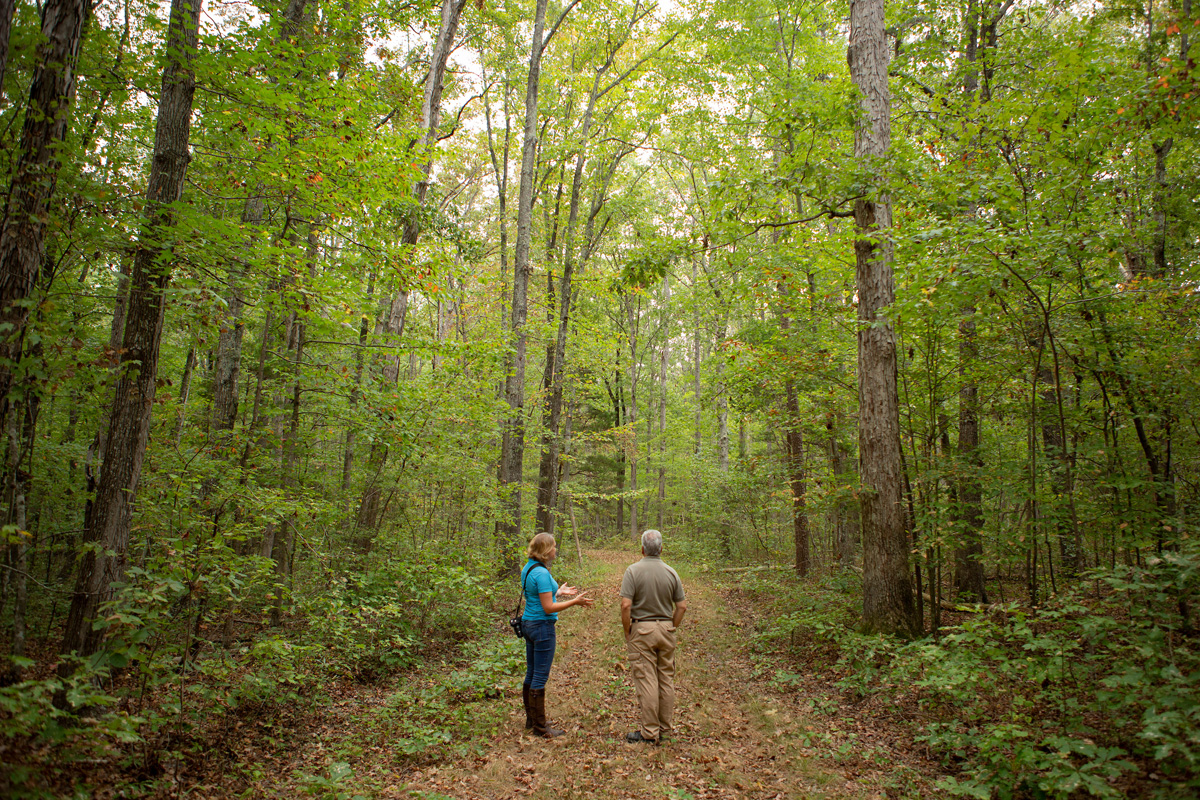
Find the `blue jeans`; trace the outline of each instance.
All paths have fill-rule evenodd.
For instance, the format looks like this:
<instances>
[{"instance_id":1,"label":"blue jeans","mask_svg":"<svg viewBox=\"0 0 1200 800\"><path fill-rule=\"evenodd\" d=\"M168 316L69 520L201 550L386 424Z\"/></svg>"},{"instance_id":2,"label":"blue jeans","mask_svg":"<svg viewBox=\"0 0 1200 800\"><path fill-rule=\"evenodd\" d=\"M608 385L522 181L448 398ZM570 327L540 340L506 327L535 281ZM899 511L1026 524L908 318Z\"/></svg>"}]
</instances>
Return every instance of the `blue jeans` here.
<instances>
[{"instance_id":1,"label":"blue jeans","mask_svg":"<svg viewBox=\"0 0 1200 800\"><path fill-rule=\"evenodd\" d=\"M556 620L534 620L524 619L523 628L525 632L527 669L523 684L535 690L544 689L549 677L556 647Z\"/></svg>"}]
</instances>

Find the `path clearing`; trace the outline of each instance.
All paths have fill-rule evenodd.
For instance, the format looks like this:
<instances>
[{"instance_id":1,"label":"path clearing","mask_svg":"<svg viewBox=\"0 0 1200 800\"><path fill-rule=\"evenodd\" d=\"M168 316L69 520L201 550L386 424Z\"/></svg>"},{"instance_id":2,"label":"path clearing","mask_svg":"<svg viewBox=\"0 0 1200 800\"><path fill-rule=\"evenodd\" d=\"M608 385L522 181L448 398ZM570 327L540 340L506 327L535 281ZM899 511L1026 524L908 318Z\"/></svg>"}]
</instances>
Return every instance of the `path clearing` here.
<instances>
[{"instance_id":1,"label":"path clearing","mask_svg":"<svg viewBox=\"0 0 1200 800\"><path fill-rule=\"evenodd\" d=\"M482 756L462 763L446 763L405 770L395 796L437 798L676 798L882 798L877 774L849 774L837 766L835 744L820 745L820 728L828 726L828 717L811 718L801 711L795 695L778 694L753 676L748 650L751 625L744 615L707 581L678 564L688 595L689 609L678 640L676 738L660 747L626 744L623 735L637 725L636 699L627 672L624 644L620 635L618 589L622 572L633 558L627 552L589 551L590 575L583 585L597 601L593 609L572 609L560 615L558 649L547 693L548 717L568 734L551 741L525 736L517 682L503 700L512 710Z\"/></svg>"}]
</instances>

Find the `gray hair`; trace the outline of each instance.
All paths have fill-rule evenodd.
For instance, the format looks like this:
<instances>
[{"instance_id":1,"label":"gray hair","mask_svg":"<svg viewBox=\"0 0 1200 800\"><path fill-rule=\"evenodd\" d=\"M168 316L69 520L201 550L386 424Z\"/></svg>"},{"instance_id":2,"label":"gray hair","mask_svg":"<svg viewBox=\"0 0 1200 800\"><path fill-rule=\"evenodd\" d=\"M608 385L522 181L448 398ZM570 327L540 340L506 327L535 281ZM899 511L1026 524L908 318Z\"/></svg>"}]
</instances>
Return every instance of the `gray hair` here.
<instances>
[{"instance_id":1,"label":"gray hair","mask_svg":"<svg viewBox=\"0 0 1200 800\"><path fill-rule=\"evenodd\" d=\"M654 529L649 529L644 531L641 537L641 544L645 555L650 556L657 556L661 555L663 542L661 532Z\"/></svg>"}]
</instances>

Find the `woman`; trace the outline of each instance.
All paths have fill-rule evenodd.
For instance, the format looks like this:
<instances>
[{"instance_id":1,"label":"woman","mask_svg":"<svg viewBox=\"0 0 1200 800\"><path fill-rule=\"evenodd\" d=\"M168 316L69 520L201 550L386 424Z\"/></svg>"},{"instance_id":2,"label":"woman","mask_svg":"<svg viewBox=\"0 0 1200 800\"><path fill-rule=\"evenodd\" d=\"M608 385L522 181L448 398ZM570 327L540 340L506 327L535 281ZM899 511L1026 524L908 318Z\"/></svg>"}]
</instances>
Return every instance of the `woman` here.
<instances>
[{"instance_id":1,"label":"woman","mask_svg":"<svg viewBox=\"0 0 1200 800\"><path fill-rule=\"evenodd\" d=\"M594 601L570 586L559 586L552 576L549 568L557 553L555 538L547 533L538 533L531 541L528 548L528 561L520 573L525 601L522 625L526 641L527 670L523 685L523 696L526 714L526 728L533 730L534 735L547 738L563 735L564 731L550 726L545 716L545 690L556 648L555 626L558 612L575 605L591 607ZM572 599L559 602L558 594Z\"/></svg>"}]
</instances>

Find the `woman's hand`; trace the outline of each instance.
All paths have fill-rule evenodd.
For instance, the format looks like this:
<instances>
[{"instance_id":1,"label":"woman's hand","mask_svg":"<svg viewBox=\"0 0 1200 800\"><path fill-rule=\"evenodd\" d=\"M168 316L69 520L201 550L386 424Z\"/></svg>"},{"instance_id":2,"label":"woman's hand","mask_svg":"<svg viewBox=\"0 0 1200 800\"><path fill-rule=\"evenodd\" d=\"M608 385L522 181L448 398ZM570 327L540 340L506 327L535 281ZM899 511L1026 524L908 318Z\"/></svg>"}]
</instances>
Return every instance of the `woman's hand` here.
<instances>
[{"instance_id":1,"label":"woman's hand","mask_svg":"<svg viewBox=\"0 0 1200 800\"><path fill-rule=\"evenodd\" d=\"M560 612L574 605L582 605L585 607L591 607L594 601L584 594L580 594L567 600L558 601L554 601L550 592L541 592L539 597L543 610L547 614Z\"/></svg>"},{"instance_id":2,"label":"woman's hand","mask_svg":"<svg viewBox=\"0 0 1200 800\"><path fill-rule=\"evenodd\" d=\"M579 590L574 587L568 585L564 585L559 587L557 594L566 597L571 597L578 594Z\"/></svg>"}]
</instances>

